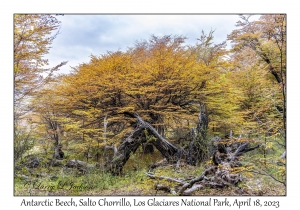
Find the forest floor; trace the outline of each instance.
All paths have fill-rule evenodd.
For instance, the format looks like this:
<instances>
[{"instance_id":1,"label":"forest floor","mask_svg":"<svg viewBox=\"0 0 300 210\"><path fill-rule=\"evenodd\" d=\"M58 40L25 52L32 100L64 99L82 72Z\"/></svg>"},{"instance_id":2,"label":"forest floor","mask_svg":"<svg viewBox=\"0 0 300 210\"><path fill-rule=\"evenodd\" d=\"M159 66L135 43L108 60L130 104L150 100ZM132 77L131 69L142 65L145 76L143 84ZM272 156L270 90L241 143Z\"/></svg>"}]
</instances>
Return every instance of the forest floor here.
<instances>
[{"instance_id":1,"label":"forest floor","mask_svg":"<svg viewBox=\"0 0 300 210\"><path fill-rule=\"evenodd\" d=\"M15 177L14 184L14 195L17 196L102 196L166 196L171 194L155 189L155 184L160 184L165 186L169 186L174 189L177 184L169 181L152 179L147 176L148 169L141 167L135 167L136 160L133 158L126 166L122 175L118 176L114 176L97 169L86 174L81 174L74 169L68 169L60 167L39 168L33 169L24 168L14 173L19 175ZM284 185L267 176L263 176L255 173L254 176L243 176L243 181L236 186L220 189L207 188L194 192L193 196L282 196L286 195L286 189ZM167 165L167 166L155 168L152 172L157 176L163 176L175 178L190 179L194 177L200 176L204 169L203 167L185 165L176 170L174 165Z\"/></svg>"}]
</instances>

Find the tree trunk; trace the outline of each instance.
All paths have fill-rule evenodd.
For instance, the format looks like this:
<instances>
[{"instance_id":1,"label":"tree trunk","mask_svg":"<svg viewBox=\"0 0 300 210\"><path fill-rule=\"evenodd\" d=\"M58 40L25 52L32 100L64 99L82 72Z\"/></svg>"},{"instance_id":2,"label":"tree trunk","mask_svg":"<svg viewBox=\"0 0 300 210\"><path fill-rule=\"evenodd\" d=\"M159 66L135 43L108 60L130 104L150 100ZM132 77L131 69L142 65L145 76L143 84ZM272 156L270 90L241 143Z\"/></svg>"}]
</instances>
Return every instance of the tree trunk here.
<instances>
[{"instance_id":1,"label":"tree trunk","mask_svg":"<svg viewBox=\"0 0 300 210\"><path fill-rule=\"evenodd\" d=\"M163 138L150 124L146 122L135 112L135 116L137 119L137 126L135 130L125 140L118 148L118 153L105 167L114 174L120 174L122 171L123 166L124 166L132 153L135 153L138 148L142 143L146 143L148 141L147 136L151 135L155 137L155 140L149 140L161 153L167 160L169 162L176 162L185 152L172 144Z\"/></svg>"},{"instance_id":2,"label":"tree trunk","mask_svg":"<svg viewBox=\"0 0 300 210\"><path fill-rule=\"evenodd\" d=\"M198 122L196 130L192 129L191 132L192 140L189 147L188 152L187 163L191 165L198 165L205 160L209 158L209 147L207 139L208 119L206 108L204 104L200 104L200 112L198 120Z\"/></svg>"},{"instance_id":3,"label":"tree trunk","mask_svg":"<svg viewBox=\"0 0 300 210\"><path fill-rule=\"evenodd\" d=\"M209 155L208 150L208 145L204 144L202 138L198 139L202 150L200 152L196 149L196 154L191 151L192 149L188 152L175 146L162 137L151 125L143 120L139 115L135 113L135 117L137 118L137 126L133 132L125 140L118 148L117 153L111 161L107 162L106 166L107 170L115 174L120 174L124 166L129 158L131 154L135 153L139 146L145 143L150 143L154 145L160 152L166 160L170 163L177 163L179 159L184 159L187 163L193 165L194 158L201 158L203 157L201 152L205 152L202 147L206 147L207 156ZM216 148L213 157L213 161L215 165L229 163L234 165L238 164L238 157L245 153L254 149L259 146L252 147L248 147L250 143L246 142L239 143L234 139L230 140L226 140L218 140ZM200 113L199 121L199 125L196 129L200 132L199 136L203 132L202 128L206 128L208 121L206 115ZM194 146L193 150L198 148ZM153 141L152 135L155 139ZM227 142L230 141L231 143Z\"/></svg>"},{"instance_id":4,"label":"tree trunk","mask_svg":"<svg viewBox=\"0 0 300 210\"><path fill-rule=\"evenodd\" d=\"M62 160L64 157L64 152L62 150L62 145L57 145L56 147L55 145L54 152L54 158L60 160Z\"/></svg>"}]
</instances>

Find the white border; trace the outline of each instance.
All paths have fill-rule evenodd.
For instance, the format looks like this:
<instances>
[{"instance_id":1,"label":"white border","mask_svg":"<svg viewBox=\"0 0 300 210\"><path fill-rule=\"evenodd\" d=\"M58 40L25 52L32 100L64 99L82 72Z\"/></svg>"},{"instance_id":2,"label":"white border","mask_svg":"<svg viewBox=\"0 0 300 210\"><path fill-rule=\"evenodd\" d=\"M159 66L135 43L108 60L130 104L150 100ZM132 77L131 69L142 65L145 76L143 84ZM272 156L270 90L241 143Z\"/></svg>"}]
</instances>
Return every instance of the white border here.
<instances>
[{"instance_id":1,"label":"white border","mask_svg":"<svg viewBox=\"0 0 300 210\"><path fill-rule=\"evenodd\" d=\"M12 73L13 53L12 49L13 41L13 13L110 13L204 13L208 14L229 13L287 13L288 48L287 83L288 94L287 95L287 122L288 130L287 141L288 151L287 155L288 161L287 196L279 197L251 197L263 200L279 200L281 205L279 209L285 209L289 207L295 209L299 208L298 206L299 196L297 192L299 187L299 181L297 181L297 177L300 171L297 154L299 154L298 148L300 140L297 130L299 126L298 121L299 111L299 97L298 88L300 71L298 62L299 36L299 18L296 1L281 1L275 0L253 1L243 1L239 0L223 1L225 0L205 1L188 0L182 1L163 1L159 0L145 1L121 1L112 0L106 1L95 1L87 0L83 1L55 0L49 1L27 0L16 0L12 1L5 0L0 2L1 14L1 31L0 36L1 48L0 52L1 68L0 86L1 96L1 116L0 120L1 136L1 143L2 149L0 153L1 169L0 188L1 186L0 199L0 207L16 209L20 208L20 204L23 197L13 197L13 78ZM37 200L41 200L45 197L37 197ZM146 200L150 197L138 197ZM169 197L165 199L172 200L177 199ZM68 196L60 199L68 200ZM228 197L233 201L236 197ZM83 197L74 197L78 200ZM55 199L54 196L49 199ZM116 200L120 198L116 196Z\"/></svg>"}]
</instances>

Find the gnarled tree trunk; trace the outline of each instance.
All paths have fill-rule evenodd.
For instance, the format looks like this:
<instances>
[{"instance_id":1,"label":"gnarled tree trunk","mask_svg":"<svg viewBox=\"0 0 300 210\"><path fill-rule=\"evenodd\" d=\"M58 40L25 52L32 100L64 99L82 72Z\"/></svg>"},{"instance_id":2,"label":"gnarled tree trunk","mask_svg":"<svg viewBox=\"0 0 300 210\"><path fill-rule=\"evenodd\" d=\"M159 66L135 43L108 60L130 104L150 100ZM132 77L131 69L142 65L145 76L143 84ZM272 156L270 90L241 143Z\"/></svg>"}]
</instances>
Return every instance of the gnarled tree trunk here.
<instances>
[{"instance_id":1,"label":"gnarled tree trunk","mask_svg":"<svg viewBox=\"0 0 300 210\"><path fill-rule=\"evenodd\" d=\"M124 165L125 165L131 154L136 152L136 151L141 144L147 142L146 131L147 135L151 135L155 137L155 140L149 140L161 153L169 162L176 162L185 152L172 144L162 137L150 124L146 122L135 112L135 116L137 119L137 125L136 129L132 132L130 136L127 137L123 143L119 146L117 155L107 165L108 170L115 174L120 174Z\"/></svg>"},{"instance_id":2,"label":"gnarled tree trunk","mask_svg":"<svg viewBox=\"0 0 300 210\"><path fill-rule=\"evenodd\" d=\"M200 157L198 153L194 155L193 151L195 151L195 145L191 144L188 152L182 149L177 147L169 142L160 135L150 124L146 122L135 112L135 116L137 119L137 126L133 132L125 140L119 147L116 154L113 159L106 164L107 169L114 174L120 174L124 166L132 153L135 153L139 146L150 141L160 152L165 159L170 163L176 163L182 158L186 163L191 165L195 165L195 160ZM216 143L215 151L213 154L213 161L216 166L220 164L225 165L229 164L231 168L239 165L238 157L247 152L255 149L259 146L249 147L249 142L244 141L240 141L232 138L233 139L223 140L218 139ZM202 135L206 135L205 134L203 129L207 129L207 123L208 121L206 115L201 112L199 117L198 134L202 137L198 140L203 140ZM155 140L147 138L149 135L154 136ZM202 145L207 147L206 149L208 150L208 145Z\"/></svg>"}]
</instances>

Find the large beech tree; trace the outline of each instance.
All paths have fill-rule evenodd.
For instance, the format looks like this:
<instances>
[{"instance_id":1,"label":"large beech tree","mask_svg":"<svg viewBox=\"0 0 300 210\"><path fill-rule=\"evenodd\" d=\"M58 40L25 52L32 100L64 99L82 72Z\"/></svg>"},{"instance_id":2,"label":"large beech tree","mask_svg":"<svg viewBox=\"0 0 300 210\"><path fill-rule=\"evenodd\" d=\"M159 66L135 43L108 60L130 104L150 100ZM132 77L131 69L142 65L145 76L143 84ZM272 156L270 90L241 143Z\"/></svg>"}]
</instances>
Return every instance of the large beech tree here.
<instances>
[{"instance_id":1,"label":"large beech tree","mask_svg":"<svg viewBox=\"0 0 300 210\"><path fill-rule=\"evenodd\" d=\"M57 85L53 93L60 96L61 100L57 107L61 106L61 111L64 112L63 116L73 122L72 125L66 125L70 132L79 133L78 138L79 143L88 142L90 146L96 148L106 145L117 145L132 131L136 124L136 120L133 113L137 112L143 119L153 125L160 135L172 139L176 138L175 132L176 128L181 128L188 132L191 127L196 127L201 105L207 104L206 90L211 83L206 81L213 79L218 80L218 72L222 69L227 68L227 63L222 59L225 52L225 44L216 45L212 44L212 32L208 35L202 34L197 45L189 46L185 44L185 37L179 36L165 36L161 37L151 36L148 41L137 42L133 47L124 52L109 52L100 56L91 56L90 62L82 64L74 68L71 74L63 77L61 83ZM86 150L91 147L85 145ZM104 129L104 122L107 123Z\"/></svg>"}]
</instances>

